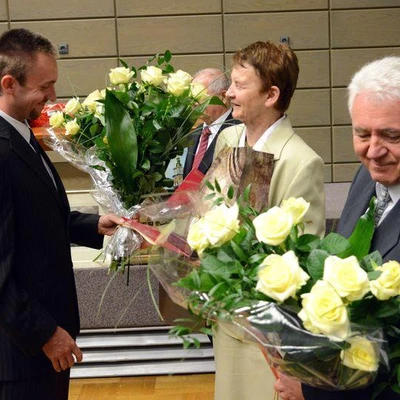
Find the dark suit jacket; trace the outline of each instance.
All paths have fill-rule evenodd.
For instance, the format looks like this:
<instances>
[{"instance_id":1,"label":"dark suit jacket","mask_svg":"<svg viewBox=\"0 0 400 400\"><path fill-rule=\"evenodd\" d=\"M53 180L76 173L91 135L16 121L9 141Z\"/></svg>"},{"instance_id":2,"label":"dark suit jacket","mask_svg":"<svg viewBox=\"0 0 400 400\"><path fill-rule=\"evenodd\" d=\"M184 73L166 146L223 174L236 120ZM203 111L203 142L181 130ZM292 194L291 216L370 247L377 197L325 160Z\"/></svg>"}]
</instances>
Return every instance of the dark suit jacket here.
<instances>
[{"instance_id":1,"label":"dark suit jacket","mask_svg":"<svg viewBox=\"0 0 400 400\"><path fill-rule=\"evenodd\" d=\"M339 222L337 232L348 238L353 231L359 217L364 214L372 197L376 195L375 188L375 184L366 168L362 166L358 171L353 181ZM400 202L398 202L381 223L375 231L371 245L371 251L378 250L382 255L384 261L395 260L400 261L400 247L399 243L400 237ZM303 385L303 394L306 400L317 400L321 399L334 400L366 400L371 398L373 392L372 387L367 388L363 390L355 390L343 392L329 392ZM400 395L390 391L382 394L376 399L383 400L400 400Z\"/></svg>"},{"instance_id":2,"label":"dark suit jacket","mask_svg":"<svg viewBox=\"0 0 400 400\"><path fill-rule=\"evenodd\" d=\"M213 161L214 152L217 139L221 131L230 126L235 125L241 123L241 122L232 118L232 113L230 113L219 129L213 140L210 144L208 148L198 169L204 174L208 171ZM202 130L202 126L193 131L191 136L192 144L188 148L188 152L185 163L183 171L183 176L184 178L188 175L192 168L196 152L197 147L198 147Z\"/></svg>"},{"instance_id":3,"label":"dark suit jacket","mask_svg":"<svg viewBox=\"0 0 400 400\"><path fill-rule=\"evenodd\" d=\"M78 244L101 248L103 236L97 234L98 216L70 212L67 197L59 176L44 152L42 152L50 167L57 185L57 190L40 160L26 141L10 124L0 117L0 381L24 379L46 374L52 367L51 363L44 354L41 349L55 331L57 324L65 329L75 338L79 330L79 318L77 300L70 251L70 240Z\"/></svg>"}]
</instances>

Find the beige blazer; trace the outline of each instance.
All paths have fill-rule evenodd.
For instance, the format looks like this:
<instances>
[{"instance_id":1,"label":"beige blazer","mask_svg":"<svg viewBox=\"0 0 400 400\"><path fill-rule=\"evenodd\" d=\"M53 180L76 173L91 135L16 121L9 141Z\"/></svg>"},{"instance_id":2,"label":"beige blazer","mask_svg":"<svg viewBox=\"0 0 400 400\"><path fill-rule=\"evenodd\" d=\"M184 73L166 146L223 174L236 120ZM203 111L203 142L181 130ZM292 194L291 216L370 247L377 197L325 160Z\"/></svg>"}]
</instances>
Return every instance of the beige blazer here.
<instances>
[{"instance_id":1,"label":"beige blazer","mask_svg":"<svg viewBox=\"0 0 400 400\"><path fill-rule=\"evenodd\" d=\"M325 229L325 208L324 185L324 162L294 131L287 116L274 131L264 144L263 151L274 154L274 166L269 195L269 207L279 206L283 200L292 197L302 197L311 204L304 221L310 221L310 224L306 224L306 232L323 236ZM237 147L241 136L245 128L244 124L228 127L220 133L214 153L214 159L224 147Z\"/></svg>"}]
</instances>

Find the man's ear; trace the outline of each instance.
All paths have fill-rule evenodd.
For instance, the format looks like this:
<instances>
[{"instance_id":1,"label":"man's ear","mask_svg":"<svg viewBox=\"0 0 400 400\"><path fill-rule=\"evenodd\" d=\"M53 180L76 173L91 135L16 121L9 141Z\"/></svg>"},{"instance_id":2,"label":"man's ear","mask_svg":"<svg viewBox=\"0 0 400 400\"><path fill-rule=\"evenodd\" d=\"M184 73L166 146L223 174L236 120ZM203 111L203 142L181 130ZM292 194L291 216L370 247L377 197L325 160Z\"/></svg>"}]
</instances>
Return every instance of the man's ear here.
<instances>
[{"instance_id":1,"label":"man's ear","mask_svg":"<svg viewBox=\"0 0 400 400\"><path fill-rule=\"evenodd\" d=\"M267 93L266 105L269 107L273 107L275 105L279 98L280 94L280 89L276 86L271 86Z\"/></svg>"},{"instance_id":2,"label":"man's ear","mask_svg":"<svg viewBox=\"0 0 400 400\"><path fill-rule=\"evenodd\" d=\"M10 93L14 91L16 83L17 83L16 79L13 76L9 75L4 75L0 82L2 90L2 93Z\"/></svg>"}]
</instances>

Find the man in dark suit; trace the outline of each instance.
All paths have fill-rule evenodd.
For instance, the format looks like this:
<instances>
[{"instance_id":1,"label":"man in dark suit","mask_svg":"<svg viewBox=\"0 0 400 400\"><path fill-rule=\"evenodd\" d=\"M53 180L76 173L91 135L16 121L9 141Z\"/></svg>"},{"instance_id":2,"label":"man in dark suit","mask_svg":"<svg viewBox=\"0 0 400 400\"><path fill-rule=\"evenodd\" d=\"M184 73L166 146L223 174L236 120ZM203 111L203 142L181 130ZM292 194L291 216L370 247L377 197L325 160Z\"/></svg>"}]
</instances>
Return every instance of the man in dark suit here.
<instances>
[{"instance_id":1,"label":"man in dark suit","mask_svg":"<svg viewBox=\"0 0 400 400\"><path fill-rule=\"evenodd\" d=\"M362 164L353 181L349 193L338 227L338 232L347 237L351 234L359 217L364 214L373 195L378 197L378 203L384 192L389 195L384 202L385 207L376 219L376 227L371 246L371 251L378 250L381 254L384 261L395 260L400 261L400 101L400 57L387 57L367 64L355 74L348 88L348 106L352 121L353 133L353 143L355 151ZM326 391L303 385L300 391L300 384L291 382L285 377L275 385L282 399L305 400L329 399L336 400L364 400L372 398L374 385L361 390L343 391ZM391 400L400 399L400 394L387 390L377 396L377 400ZM381 383L389 380L388 376L382 375L378 379Z\"/></svg>"},{"instance_id":2,"label":"man in dark suit","mask_svg":"<svg viewBox=\"0 0 400 400\"><path fill-rule=\"evenodd\" d=\"M63 185L54 167L35 139L26 121L37 118L48 100L56 101L55 85L58 75L55 49L47 39L24 29L15 29L5 32L0 38L0 400L68 400L69 368L77 361L81 361L82 354L75 341L79 328L79 315L70 250L70 242L101 249L104 234L112 234L120 219L113 215L101 216L71 212Z\"/></svg>"},{"instance_id":3,"label":"man in dark suit","mask_svg":"<svg viewBox=\"0 0 400 400\"><path fill-rule=\"evenodd\" d=\"M202 123L192 132L191 144L188 149L187 157L184 164L183 177L187 176L194 166L204 174L208 171L213 161L214 151L218 136L222 130L230 126L240 123L240 121L233 119L229 100L226 96L226 92L230 85L230 80L227 74L218 69L210 68L198 71L194 76L193 82L201 83L210 96L219 96L225 105L211 105L207 107L202 118ZM200 154L202 137L202 132L207 132L204 141L207 137L205 154L199 160L198 155Z\"/></svg>"}]
</instances>

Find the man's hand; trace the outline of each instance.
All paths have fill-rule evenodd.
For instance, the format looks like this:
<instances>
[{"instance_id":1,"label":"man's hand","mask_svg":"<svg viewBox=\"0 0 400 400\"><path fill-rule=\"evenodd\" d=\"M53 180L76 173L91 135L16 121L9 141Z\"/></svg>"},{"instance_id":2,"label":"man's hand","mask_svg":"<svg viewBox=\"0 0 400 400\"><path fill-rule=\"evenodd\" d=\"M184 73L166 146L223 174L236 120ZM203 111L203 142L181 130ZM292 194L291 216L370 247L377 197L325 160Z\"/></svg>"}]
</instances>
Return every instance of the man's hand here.
<instances>
[{"instance_id":1,"label":"man's hand","mask_svg":"<svg viewBox=\"0 0 400 400\"><path fill-rule=\"evenodd\" d=\"M69 334L69 333L62 328L57 326L56 330L47 343L43 346L42 350L52 363L54 369L58 372L65 370L72 367L75 363L74 356L75 356L77 362L82 362L82 353L76 343Z\"/></svg>"},{"instance_id":2,"label":"man's hand","mask_svg":"<svg viewBox=\"0 0 400 400\"><path fill-rule=\"evenodd\" d=\"M279 378L275 383L273 388L278 392L279 396L282 400L304 400L301 387L301 383L297 380L286 376L280 373Z\"/></svg>"},{"instance_id":3,"label":"man's hand","mask_svg":"<svg viewBox=\"0 0 400 400\"><path fill-rule=\"evenodd\" d=\"M110 236L114 234L116 228L124 223L123 219L114 214L101 215L98 224L98 233L101 234Z\"/></svg>"}]
</instances>

